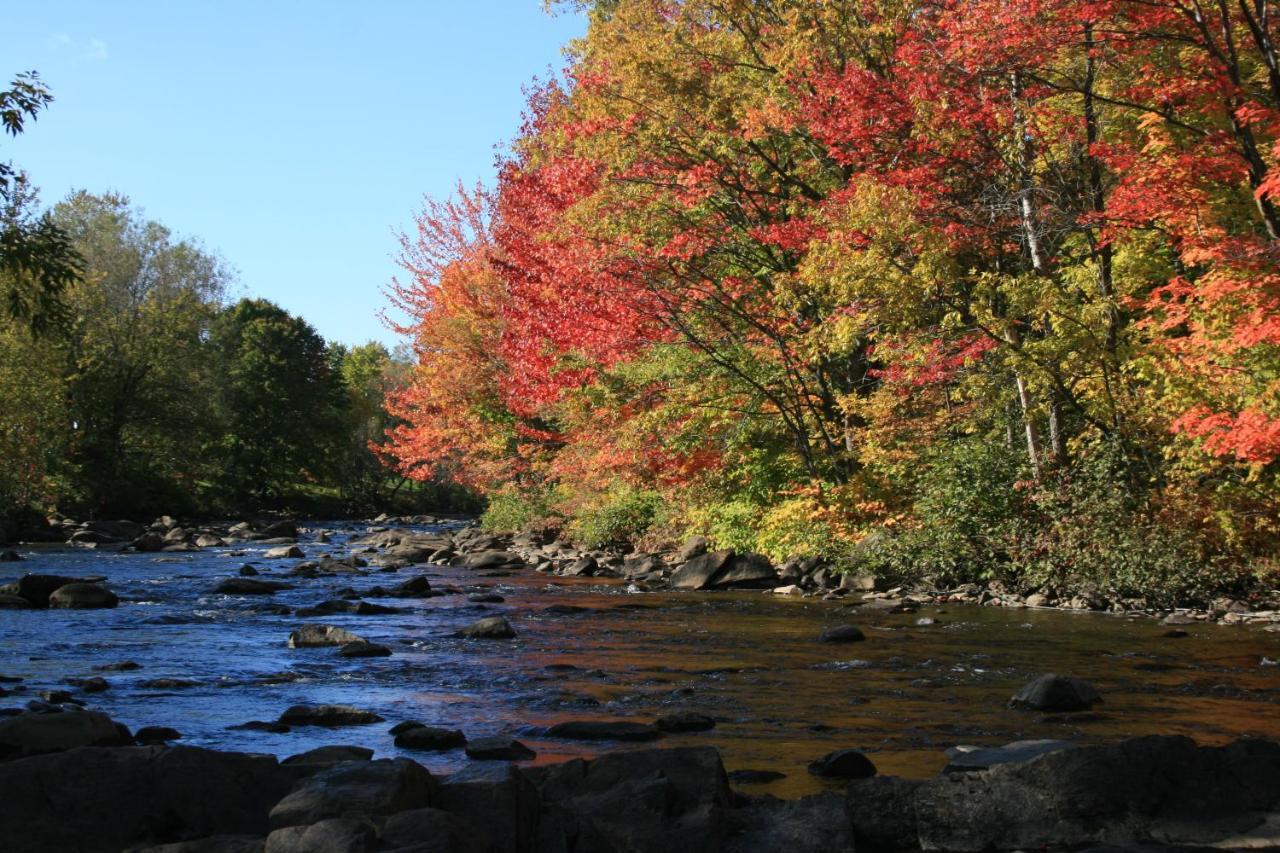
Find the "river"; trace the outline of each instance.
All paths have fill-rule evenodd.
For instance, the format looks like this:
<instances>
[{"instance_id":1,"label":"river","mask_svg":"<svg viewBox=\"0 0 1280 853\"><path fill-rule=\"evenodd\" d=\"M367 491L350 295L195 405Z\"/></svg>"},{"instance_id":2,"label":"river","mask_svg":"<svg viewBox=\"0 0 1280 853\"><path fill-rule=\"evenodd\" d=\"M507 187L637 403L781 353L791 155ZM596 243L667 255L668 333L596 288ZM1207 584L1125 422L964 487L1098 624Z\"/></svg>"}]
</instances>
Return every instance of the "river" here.
<instances>
[{"instance_id":1,"label":"river","mask_svg":"<svg viewBox=\"0 0 1280 853\"><path fill-rule=\"evenodd\" d=\"M22 677L24 689L0 700L0 706L19 706L41 689L66 689L67 680L102 674L111 684L105 692L79 697L129 726L172 725L187 744L288 756L324 744L345 743L373 747L379 757L400 754L387 730L402 719L459 728L469 736L514 734L547 762L626 745L557 742L539 734L549 724L572 719L648 720L677 711L703 712L719 721L713 731L666 736L661 745L710 744L720 748L727 769L770 769L787 774L781 781L744 788L789 797L817 791L824 783L805 772L808 762L837 747L864 750L883 774L930 777L946 763L945 748L958 744L996 744L1025 738L1062 738L1094 743L1139 734L1186 734L1212 744L1251 734L1280 740L1280 646L1280 633L1208 624L1186 626L1188 637L1166 638L1169 628L1149 619L1082 613L950 605L891 615L860 614L845 602L770 596L766 593L634 593L619 581L551 577L527 570L501 576L442 566L292 580L297 587L269 596L225 596L209 591L249 561L270 577L286 574L293 561L262 560L263 546L250 543L186 554L143 554L63 547L19 548L26 561L0 566L5 579L27 572L103 576L122 601L114 610L0 610L0 675ZM423 571L437 588L497 592L503 604L472 604L461 593L421 600L365 599L405 609L392 615L302 618L278 612L338 597L346 587L388 586ZM1011 693L1044 671L1073 675L1095 683L1105 703L1085 718L1057 719L1005 707ZM340 729L300 728L281 734L227 728L251 720L275 720L288 705L339 702L378 712L388 722ZM288 633L305 621L337 625L394 649L391 658L343 659L331 648L288 649ZM362 523L313 524L332 533L324 546L305 534L299 541L309 558L350 553L348 541L369 532ZM485 615L507 615L519 635L515 640L463 640L450 634ZM867 641L839 646L816 642L822 630L845 622L863 627ZM460 750L449 753L406 753L435 771L448 772L468 762ZM192 686L157 690L142 685L157 677L191 680ZM131 672L98 672L94 668L127 660L142 665Z\"/></svg>"}]
</instances>

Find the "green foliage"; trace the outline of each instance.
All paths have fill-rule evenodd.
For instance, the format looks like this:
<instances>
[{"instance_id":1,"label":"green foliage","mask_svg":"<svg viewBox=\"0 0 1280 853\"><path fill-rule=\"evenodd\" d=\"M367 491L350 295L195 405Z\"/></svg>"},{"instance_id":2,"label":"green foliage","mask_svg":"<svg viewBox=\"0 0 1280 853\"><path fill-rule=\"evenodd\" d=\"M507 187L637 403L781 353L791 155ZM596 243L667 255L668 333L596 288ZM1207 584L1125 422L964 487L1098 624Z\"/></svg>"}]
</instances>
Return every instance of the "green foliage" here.
<instances>
[{"instance_id":1,"label":"green foliage","mask_svg":"<svg viewBox=\"0 0 1280 853\"><path fill-rule=\"evenodd\" d=\"M516 484L509 485L488 495L486 507L481 517L481 523L486 529L506 532L519 530L549 517L558 515L554 508L553 493L545 487L521 487Z\"/></svg>"},{"instance_id":2,"label":"green foliage","mask_svg":"<svg viewBox=\"0 0 1280 853\"><path fill-rule=\"evenodd\" d=\"M609 546L622 546L635 541L661 520L664 504L663 497L655 491L643 490L623 485L611 490L592 506L576 514L569 531L577 543L589 548L597 548Z\"/></svg>"}]
</instances>

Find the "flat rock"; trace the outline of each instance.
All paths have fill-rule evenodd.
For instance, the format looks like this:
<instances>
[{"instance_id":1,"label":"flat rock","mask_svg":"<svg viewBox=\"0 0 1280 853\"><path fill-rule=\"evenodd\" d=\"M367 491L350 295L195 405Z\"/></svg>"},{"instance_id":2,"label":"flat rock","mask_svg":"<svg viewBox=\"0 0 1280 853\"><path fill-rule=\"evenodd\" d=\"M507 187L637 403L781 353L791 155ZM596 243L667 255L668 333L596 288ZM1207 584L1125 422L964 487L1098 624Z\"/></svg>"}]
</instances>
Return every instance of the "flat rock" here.
<instances>
[{"instance_id":1,"label":"flat rock","mask_svg":"<svg viewBox=\"0 0 1280 853\"><path fill-rule=\"evenodd\" d=\"M278 722L290 726L315 726L334 727L382 722L384 718L372 712L345 705L324 704L320 705L298 705L292 706L282 713Z\"/></svg>"},{"instance_id":2,"label":"flat rock","mask_svg":"<svg viewBox=\"0 0 1280 853\"><path fill-rule=\"evenodd\" d=\"M618 741L639 742L657 739L663 734L652 725L630 721L582 720L562 722L546 729L546 736L570 740L601 741Z\"/></svg>"},{"instance_id":3,"label":"flat rock","mask_svg":"<svg viewBox=\"0 0 1280 853\"><path fill-rule=\"evenodd\" d=\"M432 726L418 725L403 730L394 737L396 746L407 749L430 751L447 751L463 747L466 743L466 738L461 731Z\"/></svg>"},{"instance_id":4,"label":"flat rock","mask_svg":"<svg viewBox=\"0 0 1280 853\"><path fill-rule=\"evenodd\" d=\"M943 768L943 773L963 772L986 769L999 764L1024 762L1043 754L1073 747L1077 745L1069 741L1046 739L1017 741L997 747L954 747L946 752L950 762Z\"/></svg>"},{"instance_id":5,"label":"flat rock","mask_svg":"<svg viewBox=\"0 0 1280 853\"><path fill-rule=\"evenodd\" d=\"M466 755L473 760L484 761L519 761L535 759L536 755L534 751L519 741L509 737L498 736L468 740L465 749Z\"/></svg>"}]
</instances>

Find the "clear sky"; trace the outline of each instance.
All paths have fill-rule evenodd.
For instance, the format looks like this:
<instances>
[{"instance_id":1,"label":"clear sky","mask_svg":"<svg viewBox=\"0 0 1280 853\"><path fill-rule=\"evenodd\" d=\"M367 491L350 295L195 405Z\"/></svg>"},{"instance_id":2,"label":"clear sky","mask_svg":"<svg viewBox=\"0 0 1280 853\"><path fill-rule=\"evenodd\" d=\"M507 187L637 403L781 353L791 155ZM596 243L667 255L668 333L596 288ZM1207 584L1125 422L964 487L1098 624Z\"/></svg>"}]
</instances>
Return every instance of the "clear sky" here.
<instances>
[{"instance_id":1,"label":"clear sky","mask_svg":"<svg viewBox=\"0 0 1280 853\"><path fill-rule=\"evenodd\" d=\"M527 84L563 67L561 47L585 31L585 20L566 11L549 16L539 0L375 0L363 3L322 0L148 0L44 0L7 6L0 29L0 75L5 83L21 70L38 70L56 100L21 137L0 141L0 157L28 171L47 205L76 189L119 191L178 235L196 238L238 271L239 295L263 296L308 319L326 338L351 343L396 340L377 320L382 288L395 273L396 231L409 228L425 194L446 195L459 179L468 185L493 179L495 152L518 132Z\"/></svg>"}]
</instances>

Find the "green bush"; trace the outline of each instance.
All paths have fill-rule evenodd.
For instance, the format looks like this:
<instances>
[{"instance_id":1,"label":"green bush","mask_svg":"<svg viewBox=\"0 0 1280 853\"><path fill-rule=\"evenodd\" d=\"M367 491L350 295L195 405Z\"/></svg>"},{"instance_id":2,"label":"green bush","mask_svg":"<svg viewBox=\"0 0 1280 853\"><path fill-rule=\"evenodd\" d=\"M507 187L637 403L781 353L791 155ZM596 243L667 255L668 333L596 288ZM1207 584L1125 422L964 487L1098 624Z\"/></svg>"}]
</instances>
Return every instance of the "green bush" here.
<instances>
[{"instance_id":1,"label":"green bush","mask_svg":"<svg viewBox=\"0 0 1280 853\"><path fill-rule=\"evenodd\" d=\"M534 522L556 514L553 506L551 490L546 488L520 488L513 484L488 496L487 506L480 519L483 527L497 531L514 531L519 530Z\"/></svg>"},{"instance_id":2,"label":"green bush","mask_svg":"<svg viewBox=\"0 0 1280 853\"><path fill-rule=\"evenodd\" d=\"M578 514L570 528L574 539L584 547L591 548L626 545L634 542L659 521L664 504L662 496L657 492L622 486L615 488L605 495L601 503Z\"/></svg>"}]
</instances>

